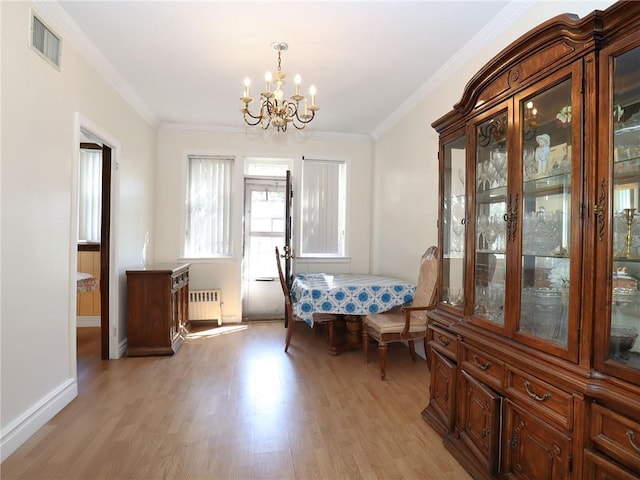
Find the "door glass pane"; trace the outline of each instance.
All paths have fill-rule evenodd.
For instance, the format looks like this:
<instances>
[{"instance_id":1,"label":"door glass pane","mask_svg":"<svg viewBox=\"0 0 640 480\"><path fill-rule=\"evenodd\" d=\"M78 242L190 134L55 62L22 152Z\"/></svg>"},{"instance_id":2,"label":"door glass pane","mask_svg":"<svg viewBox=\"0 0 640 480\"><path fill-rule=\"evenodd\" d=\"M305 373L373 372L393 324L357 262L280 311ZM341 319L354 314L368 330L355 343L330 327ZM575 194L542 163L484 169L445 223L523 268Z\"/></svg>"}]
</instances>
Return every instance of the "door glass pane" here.
<instances>
[{"instance_id":1,"label":"door glass pane","mask_svg":"<svg viewBox=\"0 0 640 480\"><path fill-rule=\"evenodd\" d=\"M275 247L281 245L283 241L285 224L284 219L285 202L284 183L271 185L266 185L250 191L250 209L249 220L246 225L247 230L247 251L244 258L250 265L251 278L267 277L278 277L276 264L273 260L273 254Z\"/></svg>"},{"instance_id":2,"label":"door glass pane","mask_svg":"<svg viewBox=\"0 0 640 480\"><path fill-rule=\"evenodd\" d=\"M464 298L464 260L466 229L465 207L466 157L466 137L462 137L444 145L444 178L443 233L443 248L442 283L441 290L443 303L455 306L462 306Z\"/></svg>"},{"instance_id":3,"label":"door glass pane","mask_svg":"<svg viewBox=\"0 0 640 480\"><path fill-rule=\"evenodd\" d=\"M640 343L637 338L640 327L640 295L638 289L640 277L640 89L640 46L614 59L613 68L613 121L614 125L613 140L613 250L612 313L610 329L609 357L618 361L640 369Z\"/></svg>"},{"instance_id":4,"label":"door glass pane","mask_svg":"<svg viewBox=\"0 0 640 480\"><path fill-rule=\"evenodd\" d=\"M508 128L507 113L503 112L477 126L476 131L476 168L475 269L474 315L504 326L504 306L506 232L505 218L507 185L507 134Z\"/></svg>"},{"instance_id":5,"label":"door glass pane","mask_svg":"<svg viewBox=\"0 0 640 480\"><path fill-rule=\"evenodd\" d=\"M519 330L566 347L570 272L571 214L571 175L572 171L571 142L572 135L571 96L571 78L520 103L521 124L523 180L521 210L522 246L522 276L521 309Z\"/></svg>"}]
</instances>

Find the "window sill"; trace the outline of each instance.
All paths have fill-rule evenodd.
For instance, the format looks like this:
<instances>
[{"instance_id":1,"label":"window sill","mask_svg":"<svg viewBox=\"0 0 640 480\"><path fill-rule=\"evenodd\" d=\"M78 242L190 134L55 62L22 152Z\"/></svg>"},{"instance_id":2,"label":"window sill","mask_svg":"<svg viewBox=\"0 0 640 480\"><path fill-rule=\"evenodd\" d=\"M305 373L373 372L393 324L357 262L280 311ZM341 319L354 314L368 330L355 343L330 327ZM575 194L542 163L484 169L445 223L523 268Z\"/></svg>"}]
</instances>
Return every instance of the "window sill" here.
<instances>
[{"instance_id":1,"label":"window sill","mask_svg":"<svg viewBox=\"0 0 640 480\"><path fill-rule=\"evenodd\" d=\"M221 256L219 257L179 257L177 261L194 264L224 263L233 262L236 260L234 256Z\"/></svg>"},{"instance_id":2,"label":"window sill","mask_svg":"<svg viewBox=\"0 0 640 480\"><path fill-rule=\"evenodd\" d=\"M330 263L334 264L339 263L351 263L351 257L335 256L296 256L295 261L306 263L315 263L319 264Z\"/></svg>"}]
</instances>

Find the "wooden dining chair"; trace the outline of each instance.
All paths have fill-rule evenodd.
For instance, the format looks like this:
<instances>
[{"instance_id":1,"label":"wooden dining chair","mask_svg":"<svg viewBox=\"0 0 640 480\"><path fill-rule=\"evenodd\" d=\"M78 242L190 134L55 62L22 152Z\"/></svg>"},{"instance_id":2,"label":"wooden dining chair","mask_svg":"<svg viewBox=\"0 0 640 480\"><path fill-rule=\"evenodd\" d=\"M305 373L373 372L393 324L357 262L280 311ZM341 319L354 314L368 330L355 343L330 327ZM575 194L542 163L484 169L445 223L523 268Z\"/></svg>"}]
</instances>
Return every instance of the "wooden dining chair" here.
<instances>
[{"instance_id":1,"label":"wooden dining chair","mask_svg":"<svg viewBox=\"0 0 640 480\"><path fill-rule=\"evenodd\" d=\"M285 315L288 320L287 325L287 330L285 344L285 353L288 350L293 333L295 320L294 319L291 295L285 278L283 272L280 259L280 254L277 245L275 248L275 254L279 277L284 296L285 304Z\"/></svg>"},{"instance_id":2,"label":"wooden dining chair","mask_svg":"<svg viewBox=\"0 0 640 480\"><path fill-rule=\"evenodd\" d=\"M276 260L280 281L284 296L285 302L285 314L288 318L287 329L285 344L285 352L287 352L293 335L295 321L304 321L293 314L293 302L288 285L284 276L280 260L280 255L278 247L276 245L275 252ZM329 346L333 346L334 340L334 330L335 316L331 315L323 315L313 319L315 322L326 323L328 327Z\"/></svg>"},{"instance_id":3,"label":"wooden dining chair","mask_svg":"<svg viewBox=\"0 0 640 480\"><path fill-rule=\"evenodd\" d=\"M419 276L413 301L407 305L384 313L367 315L363 317L363 346L365 363L368 363L368 350L369 336L377 341L379 354L381 379L385 380L386 358L388 343L407 341L412 359L416 361L415 340L423 339L425 351L425 356L427 351L427 311L433 308L436 298L436 283L438 271L438 250L437 246L431 246L421 258Z\"/></svg>"}]
</instances>

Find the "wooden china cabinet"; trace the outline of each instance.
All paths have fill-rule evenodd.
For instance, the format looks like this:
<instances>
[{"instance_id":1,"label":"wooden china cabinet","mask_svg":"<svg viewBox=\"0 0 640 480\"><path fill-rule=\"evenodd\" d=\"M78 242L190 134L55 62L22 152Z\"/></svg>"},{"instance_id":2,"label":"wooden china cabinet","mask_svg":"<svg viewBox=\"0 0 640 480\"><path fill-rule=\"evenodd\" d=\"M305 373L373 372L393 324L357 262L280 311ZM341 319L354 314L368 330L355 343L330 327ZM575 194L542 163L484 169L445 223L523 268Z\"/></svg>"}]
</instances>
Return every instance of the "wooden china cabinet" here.
<instances>
[{"instance_id":1,"label":"wooden china cabinet","mask_svg":"<svg viewBox=\"0 0 640 480\"><path fill-rule=\"evenodd\" d=\"M640 479L640 168L640 2L620 2L581 19L564 14L542 24L506 48L471 79L455 109L432 124L440 136L440 286L437 307L429 314L430 402L422 417L442 435L446 446L475 478L570 479Z\"/></svg>"}]
</instances>

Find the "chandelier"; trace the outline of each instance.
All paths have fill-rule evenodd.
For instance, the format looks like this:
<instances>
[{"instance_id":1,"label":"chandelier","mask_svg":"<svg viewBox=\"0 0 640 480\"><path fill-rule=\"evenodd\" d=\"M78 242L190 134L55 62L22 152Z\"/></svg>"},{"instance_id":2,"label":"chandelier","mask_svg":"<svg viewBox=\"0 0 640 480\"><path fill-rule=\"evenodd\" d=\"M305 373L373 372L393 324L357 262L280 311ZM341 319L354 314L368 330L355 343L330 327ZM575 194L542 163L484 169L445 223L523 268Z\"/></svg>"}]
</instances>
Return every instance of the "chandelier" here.
<instances>
[{"instance_id":1,"label":"chandelier","mask_svg":"<svg viewBox=\"0 0 640 480\"><path fill-rule=\"evenodd\" d=\"M293 124L295 128L301 130L315 117L315 113L319 108L315 100L316 90L313 85L309 88L310 103L308 103L306 97L300 94L301 78L298 73L295 77L295 94L287 99L284 95L283 87L286 76L281 69L281 52L288 50L288 44L284 42L275 42L271 46L278 54L277 70L273 75L270 71L265 74L266 86L265 91L260 93L260 108L257 114L252 113L249 108L249 104L254 100L250 95L250 79L246 78L244 82L244 94L240 99L243 104L241 110L245 123L251 126L259 125L266 130L271 124L279 131L285 132L289 123ZM272 92L272 83L275 88Z\"/></svg>"}]
</instances>

